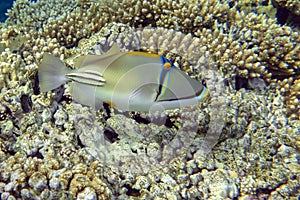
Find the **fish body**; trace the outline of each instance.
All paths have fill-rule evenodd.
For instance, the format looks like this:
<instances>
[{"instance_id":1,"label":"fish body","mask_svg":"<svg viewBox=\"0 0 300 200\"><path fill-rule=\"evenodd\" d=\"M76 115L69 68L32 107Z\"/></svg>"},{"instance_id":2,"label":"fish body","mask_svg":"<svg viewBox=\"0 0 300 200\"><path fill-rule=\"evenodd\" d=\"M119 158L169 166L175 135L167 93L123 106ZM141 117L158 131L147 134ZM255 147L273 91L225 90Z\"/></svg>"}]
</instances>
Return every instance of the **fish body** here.
<instances>
[{"instance_id":1,"label":"fish body","mask_svg":"<svg viewBox=\"0 0 300 200\"><path fill-rule=\"evenodd\" d=\"M141 52L131 52L121 53L118 47L114 45L109 52L102 55L93 55L81 56L75 64L76 69L72 70L68 68L57 58L49 54L45 54L38 73L40 84L40 88L42 92L48 91L56 88L68 81L72 81L70 90L73 97L76 101L82 104L94 107L96 109L100 108L104 102L116 107L121 110L126 111L139 111L162 110L177 108L198 103L208 93L205 86L196 80L191 78L172 64L172 62L165 58L156 54L152 54Z\"/></svg>"}]
</instances>

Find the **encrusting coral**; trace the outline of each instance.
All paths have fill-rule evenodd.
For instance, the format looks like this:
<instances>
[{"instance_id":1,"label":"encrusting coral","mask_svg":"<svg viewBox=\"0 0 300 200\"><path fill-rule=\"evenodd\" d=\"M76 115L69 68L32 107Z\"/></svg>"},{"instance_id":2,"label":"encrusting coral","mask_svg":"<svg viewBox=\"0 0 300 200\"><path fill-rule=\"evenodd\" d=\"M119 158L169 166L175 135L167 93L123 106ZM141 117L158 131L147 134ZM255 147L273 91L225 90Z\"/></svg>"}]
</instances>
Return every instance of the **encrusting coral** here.
<instances>
[{"instance_id":1,"label":"encrusting coral","mask_svg":"<svg viewBox=\"0 0 300 200\"><path fill-rule=\"evenodd\" d=\"M209 1L156 1L111 1L81 0L71 1L63 0L39 1L17 0L9 11L7 21L1 25L0 44L0 84L1 88L0 127L0 188L1 198L29 198L44 197L85 198L83 197L106 199L116 196L124 198L136 197L155 198L235 198L243 196L247 198L269 197L278 198L281 193L292 198L299 195L296 182L299 168L296 164L299 139L296 132L300 126L298 121L300 114L299 102L300 98L299 66L300 62L300 37L296 27L278 24L273 15L266 15L254 6L270 6L270 2L255 1L248 3L215 0ZM44 53L49 52L63 60L71 66L79 55L90 53L104 53L114 40L124 45L123 50L133 49L162 54L173 59L181 65L183 70L193 77L200 80L208 74L202 72L207 68L212 79L206 82L215 93L205 102L196 109L188 108L165 112L160 115L140 114L146 119L165 119L170 125L137 122L132 118L112 112L108 120L104 110L95 112L86 107L69 104L64 94L64 89L69 90L68 85L44 94L39 93L36 79L34 75ZM130 172L131 168L119 168L124 163L120 162L108 168L101 164L110 164L108 160L100 159L96 161L86 151L90 149L102 152L94 137L101 135L104 139L103 133L115 135L115 140L109 145L144 159L145 152L154 157L140 161L142 171L149 174L137 176ZM194 156L199 154L199 144L204 141L210 126L216 130L220 129L221 138L220 143L205 162ZM171 148L164 155L175 159L164 163L158 172L143 164L164 161L157 154L162 144ZM281 7L285 7L297 15L297 1L276 1ZM130 167L136 167L134 162L126 156L118 157L117 161L127 160ZM222 115L215 118L218 107L222 108ZM216 143L218 138L213 138L211 146ZM225 96L218 98L217 90ZM202 67L209 63L212 68L208 68ZM106 155L95 155L102 159ZM174 137L176 142L168 143ZM272 158L279 162L271 163ZM186 157L181 152L187 151Z\"/></svg>"},{"instance_id":2,"label":"encrusting coral","mask_svg":"<svg viewBox=\"0 0 300 200\"><path fill-rule=\"evenodd\" d=\"M86 191L84 190L90 190L89 195L103 199L109 199L111 196L111 192L103 181L99 176L98 165L96 162L92 163L89 167L82 164L81 163L80 159L73 159L71 154L69 159L63 158L63 155L56 155L52 154L54 149L50 147L48 152L46 158L42 159L37 156L29 157L22 153L17 153L13 156L10 156L6 153L0 150L1 158L6 158L6 162L0 164L1 168L0 172L1 176L1 183L7 182L4 188L0 183L0 191L3 195L11 196L9 194L22 197L23 199L27 198L31 199L37 196L44 198L73 198L79 194L82 196ZM66 190L70 191L67 193L63 192ZM70 165L69 162L76 162ZM6 169L12 169L9 171Z\"/></svg>"}]
</instances>

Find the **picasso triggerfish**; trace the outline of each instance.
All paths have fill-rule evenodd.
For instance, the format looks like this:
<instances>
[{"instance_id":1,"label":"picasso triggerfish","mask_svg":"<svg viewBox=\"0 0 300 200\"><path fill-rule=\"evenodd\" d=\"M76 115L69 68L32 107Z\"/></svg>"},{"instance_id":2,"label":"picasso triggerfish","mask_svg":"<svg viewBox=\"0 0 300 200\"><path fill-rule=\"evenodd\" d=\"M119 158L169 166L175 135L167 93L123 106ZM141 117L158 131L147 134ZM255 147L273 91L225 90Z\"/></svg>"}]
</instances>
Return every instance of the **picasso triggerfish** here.
<instances>
[{"instance_id":1,"label":"picasso triggerfish","mask_svg":"<svg viewBox=\"0 0 300 200\"><path fill-rule=\"evenodd\" d=\"M159 55L142 52L120 52L119 47L115 45L106 53L102 55L88 55L79 57L75 65L75 69L67 68L62 61L50 54L44 54L43 59L39 67L38 74L41 92L45 92L54 89L67 82L72 80L70 92L75 101L85 105L91 106L97 109L101 107L103 103L107 103L123 111L150 111L172 109L195 104L202 100L208 93L206 87L198 81L192 78L176 67L171 61L164 57Z\"/></svg>"}]
</instances>

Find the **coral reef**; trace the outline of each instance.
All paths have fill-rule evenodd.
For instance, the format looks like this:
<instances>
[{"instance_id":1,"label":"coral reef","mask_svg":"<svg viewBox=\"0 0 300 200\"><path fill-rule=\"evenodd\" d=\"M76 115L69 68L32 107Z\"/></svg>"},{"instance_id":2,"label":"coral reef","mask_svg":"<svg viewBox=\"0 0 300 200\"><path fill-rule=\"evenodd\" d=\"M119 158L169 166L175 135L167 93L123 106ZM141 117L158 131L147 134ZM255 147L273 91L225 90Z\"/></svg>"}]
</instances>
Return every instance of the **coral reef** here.
<instances>
[{"instance_id":1,"label":"coral reef","mask_svg":"<svg viewBox=\"0 0 300 200\"><path fill-rule=\"evenodd\" d=\"M109 199L112 195L106 184L99 176L99 170L97 162L93 162L88 166L82 164L80 159L84 160L83 156L78 158L81 155L77 153L75 154L66 152L66 155L56 154L53 148L45 147L48 151L46 154L42 153L30 156L23 153L18 153L11 155L1 151L2 158L5 158L5 162L1 161L1 177L0 188L1 198L12 196L10 198L19 197L23 199L32 199L37 197L54 199L60 198L65 199L72 199L76 197L81 198L85 195L88 197L97 197L100 199Z\"/></svg>"},{"instance_id":2,"label":"coral reef","mask_svg":"<svg viewBox=\"0 0 300 200\"><path fill-rule=\"evenodd\" d=\"M299 38L297 33L287 26L280 27L275 20L267 19L266 15L257 15L251 12L247 14L243 12L238 11L235 7L231 8L225 3L222 4L217 1L206 2L202 1L189 4L185 4L184 2L174 3L167 2L163 3L151 3L147 1L133 5L133 3L127 1L121 2L110 2L99 3L95 1L78 1L78 5L82 9L70 9L76 6L72 3L70 6L63 3L55 5L55 8L70 10L70 14L60 14L60 11L56 12L58 17L54 18L49 12L47 18L47 22L43 22L38 27L42 26L42 31L30 34L33 41L39 38L55 38L59 44L69 48L77 45L80 39L88 37L99 30L109 20L129 24L136 27L149 25L154 26L172 28L183 31L185 33L192 33L199 37L203 45L207 47L215 59L222 66L230 62L237 68L237 75L244 77L263 77L268 83L271 79L277 78L276 75L281 79L298 73L299 58ZM24 4L17 1L9 13L13 16L7 19L17 19L15 16L23 9L20 5ZM28 28L26 21L24 22L12 22L8 24L19 24L24 30ZM36 46L40 49L38 45L25 45L25 50L31 51ZM31 7L37 7L45 3L41 2L30 3ZM34 24L30 17L28 20L30 24ZM59 49L55 51L64 54ZM102 6L106 3L110 6ZM32 14L28 16L34 16L38 14ZM26 5L27 11L30 6ZM282 58L282 54L287 56ZM51 41L45 41L46 44ZM53 51L53 48L47 51ZM56 9L52 9L54 13Z\"/></svg>"},{"instance_id":3,"label":"coral reef","mask_svg":"<svg viewBox=\"0 0 300 200\"><path fill-rule=\"evenodd\" d=\"M63 0L39 1L17 0L7 14L9 19L0 24L0 72L0 199L58 199L109 199L113 198L124 199L132 198L157 199L222 199L297 198L299 194L299 170L300 88L299 84L300 44L299 28L289 24L280 24L274 13L274 9L284 8L298 16L298 1L276 1L276 8L269 1L192 1L188 4L184 1L129 1ZM124 113L111 108L95 111L74 102L70 104L68 84L51 92L40 94L36 72L44 52L50 52L72 67L79 55L86 54L100 54L107 51L115 40L123 51L138 50L161 54L171 59L193 78L205 81L211 95L199 105L157 113Z\"/></svg>"},{"instance_id":4,"label":"coral reef","mask_svg":"<svg viewBox=\"0 0 300 200\"><path fill-rule=\"evenodd\" d=\"M22 27L30 29L33 28L37 30L41 28L43 24L47 23L49 21L54 20L58 16L64 15L66 13L71 11L76 8L76 1L69 1L71 2L63 1L51 0L47 2L45 1L32 2L27 0L18 0L14 2L12 9L9 9L7 13L8 18L5 23L8 25L19 25Z\"/></svg>"},{"instance_id":5,"label":"coral reef","mask_svg":"<svg viewBox=\"0 0 300 200\"><path fill-rule=\"evenodd\" d=\"M5 51L1 52L0 63L0 69L1 73L0 78L0 86L1 88L6 87L9 85L12 85L12 81L13 82L21 81L22 79L22 73L23 75L26 71L24 69L25 65L20 55L11 52L10 49L6 48Z\"/></svg>"}]
</instances>

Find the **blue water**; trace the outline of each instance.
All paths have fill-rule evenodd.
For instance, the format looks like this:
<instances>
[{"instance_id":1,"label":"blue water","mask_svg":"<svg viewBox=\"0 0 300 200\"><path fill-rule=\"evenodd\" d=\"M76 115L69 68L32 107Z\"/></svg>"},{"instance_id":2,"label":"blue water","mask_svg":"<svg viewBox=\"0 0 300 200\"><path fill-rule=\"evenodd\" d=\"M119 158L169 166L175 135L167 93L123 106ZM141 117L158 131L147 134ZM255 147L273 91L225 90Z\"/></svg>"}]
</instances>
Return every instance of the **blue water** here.
<instances>
[{"instance_id":1,"label":"blue water","mask_svg":"<svg viewBox=\"0 0 300 200\"><path fill-rule=\"evenodd\" d=\"M6 20L7 16L5 14L7 11L7 9L11 8L14 1L15 0L1 0L0 5L0 22L4 22Z\"/></svg>"}]
</instances>

